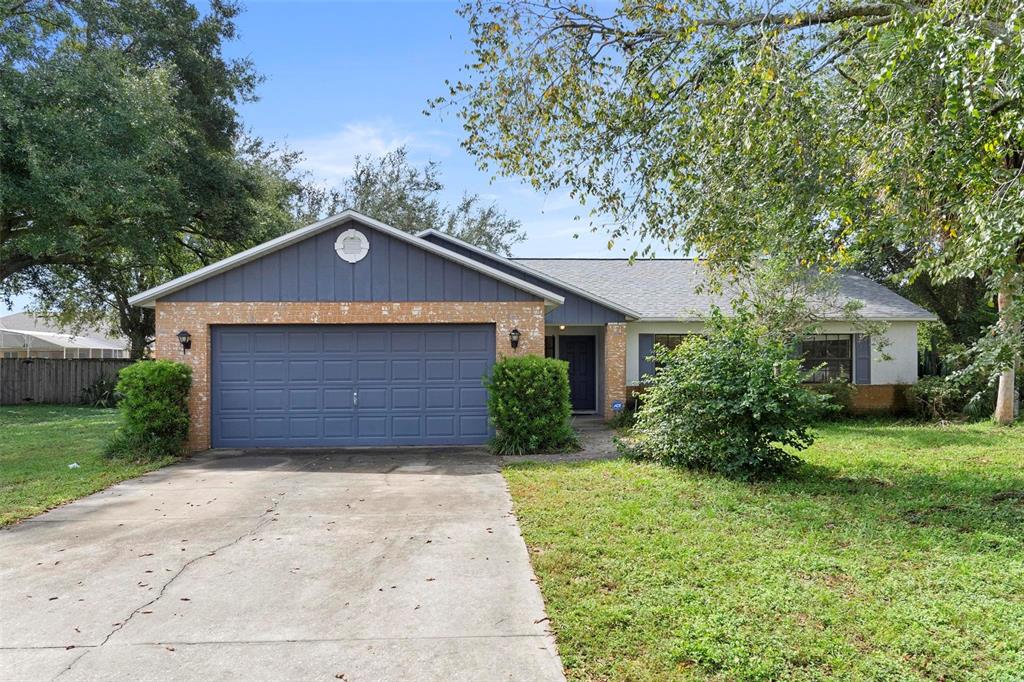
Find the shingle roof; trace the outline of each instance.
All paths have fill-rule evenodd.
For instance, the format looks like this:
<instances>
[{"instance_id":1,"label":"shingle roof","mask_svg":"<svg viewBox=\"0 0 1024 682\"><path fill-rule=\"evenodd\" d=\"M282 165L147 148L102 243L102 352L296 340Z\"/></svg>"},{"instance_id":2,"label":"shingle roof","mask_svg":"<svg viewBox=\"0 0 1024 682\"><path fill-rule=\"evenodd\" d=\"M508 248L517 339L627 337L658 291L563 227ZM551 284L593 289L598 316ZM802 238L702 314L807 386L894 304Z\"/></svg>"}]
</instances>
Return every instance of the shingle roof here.
<instances>
[{"instance_id":1,"label":"shingle roof","mask_svg":"<svg viewBox=\"0 0 1024 682\"><path fill-rule=\"evenodd\" d=\"M730 296L726 294L716 295L696 290L705 280L705 270L697 261L672 259L638 260L632 263L624 259L512 259L517 262L639 312L643 319L699 319L705 317L714 305L727 309ZM848 272L840 275L838 282L838 305L854 299L864 303L857 313L868 320L935 320L934 315L883 286L857 273ZM823 312L825 317L842 317L836 305L836 313Z\"/></svg>"}]
</instances>

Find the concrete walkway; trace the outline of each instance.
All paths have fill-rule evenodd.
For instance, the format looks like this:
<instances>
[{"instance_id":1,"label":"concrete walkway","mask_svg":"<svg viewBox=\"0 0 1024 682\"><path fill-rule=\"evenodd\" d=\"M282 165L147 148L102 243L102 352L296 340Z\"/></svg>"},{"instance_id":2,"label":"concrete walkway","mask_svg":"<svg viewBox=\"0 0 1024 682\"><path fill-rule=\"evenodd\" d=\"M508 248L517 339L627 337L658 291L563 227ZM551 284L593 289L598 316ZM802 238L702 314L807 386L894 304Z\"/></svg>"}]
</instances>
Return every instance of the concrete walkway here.
<instances>
[{"instance_id":1,"label":"concrete walkway","mask_svg":"<svg viewBox=\"0 0 1024 682\"><path fill-rule=\"evenodd\" d=\"M561 665L547 629L543 605L496 460L476 451L418 449L386 452L311 452L209 453L116 486L0 532L0 680L146 679L377 680L561 680Z\"/></svg>"}]
</instances>

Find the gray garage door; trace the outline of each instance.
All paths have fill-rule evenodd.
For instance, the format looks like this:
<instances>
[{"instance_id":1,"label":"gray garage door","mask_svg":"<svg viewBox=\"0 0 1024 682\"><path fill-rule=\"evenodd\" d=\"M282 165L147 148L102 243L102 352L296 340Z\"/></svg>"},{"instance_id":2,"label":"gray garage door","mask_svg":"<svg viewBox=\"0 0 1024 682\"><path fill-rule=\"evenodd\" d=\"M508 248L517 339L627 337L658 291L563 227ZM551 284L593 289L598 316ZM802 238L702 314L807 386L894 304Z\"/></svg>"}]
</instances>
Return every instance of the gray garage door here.
<instances>
[{"instance_id":1,"label":"gray garage door","mask_svg":"<svg viewBox=\"0 0 1024 682\"><path fill-rule=\"evenodd\" d=\"M337 325L289 326L221 326L212 328L212 442L214 447L270 447L450 444L480 444L489 437L485 390L480 379L490 370L496 353L493 325Z\"/></svg>"}]
</instances>

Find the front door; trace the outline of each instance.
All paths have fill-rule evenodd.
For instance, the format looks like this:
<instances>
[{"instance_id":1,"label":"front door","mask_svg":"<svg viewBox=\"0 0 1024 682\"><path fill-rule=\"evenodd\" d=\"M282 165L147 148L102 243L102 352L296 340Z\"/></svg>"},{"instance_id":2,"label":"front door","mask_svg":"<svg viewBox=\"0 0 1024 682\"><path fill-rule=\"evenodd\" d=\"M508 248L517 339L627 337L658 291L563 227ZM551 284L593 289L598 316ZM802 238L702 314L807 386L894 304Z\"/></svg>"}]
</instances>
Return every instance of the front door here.
<instances>
[{"instance_id":1,"label":"front door","mask_svg":"<svg viewBox=\"0 0 1024 682\"><path fill-rule=\"evenodd\" d=\"M571 403L574 411L596 411L596 336L560 336L558 340L560 359L567 361L569 365L568 370L569 378Z\"/></svg>"}]
</instances>

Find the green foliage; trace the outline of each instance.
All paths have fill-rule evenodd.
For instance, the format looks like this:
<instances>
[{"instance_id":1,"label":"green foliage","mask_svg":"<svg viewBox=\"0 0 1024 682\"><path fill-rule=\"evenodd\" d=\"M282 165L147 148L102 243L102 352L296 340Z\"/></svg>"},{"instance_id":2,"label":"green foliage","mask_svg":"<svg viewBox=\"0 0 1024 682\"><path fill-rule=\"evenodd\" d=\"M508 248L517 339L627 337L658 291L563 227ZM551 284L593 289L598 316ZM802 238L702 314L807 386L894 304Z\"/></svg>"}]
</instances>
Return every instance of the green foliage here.
<instances>
[{"instance_id":1,"label":"green foliage","mask_svg":"<svg viewBox=\"0 0 1024 682\"><path fill-rule=\"evenodd\" d=\"M126 457L135 460L149 460L169 456L177 456L183 453L189 426L188 396L191 383L191 367L184 364L163 360L138 362L121 370L117 388L122 397L120 404L124 422L107 446L107 453L112 456Z\"/></svg>"},{"instance_id":2,"label":"green foliage","mask_svg":"<svg viewBox=\"0 0 1024 682\"><path fill-rule=\"evenodd\" d=\"M9 17L0 9L0 286L0 295L33 293L39 306L69 325L101 326L130 340L133 357L139 358L153 335L153 313L127 305L128 296L291 229L291 201L299 189L297 176L285 166L294 166L295 154L269 154L267 146L244 135L235 107L252 98L258 78L247 60L225 57L222 46L234 37L238 7L232 2L213 2L201 14L190 2L60 2L29 0L16 3Z\"/></svg>"},{"instance_id":3,"label":"green foliage","mask_svg":"<svg viewBox=\"0 0 1024 682\"><path fill-rule=\"evenodd\" d=\"M856 387L846 380L842 379L836 379L820 384L809 384L808 388L827 400L826 404L820 415L822 419L830 419L838 417L847 417L851 415L851 409L856 391Z\"/></svg>"},{"instance_id":4,"label":"green foliage","mask_svg":"<svg viewBox=\"0 0 1024 682\"><path fill-rule=\"evenodd\" d=\"M81 400L82 404L99 408L111 408L116 407L121 396L117 389L118 377L104 374L98 377L93 383L82 390Z\"/></svg>"},{"instance_id":5,"label":"green foliage","mask_svg":"<svg viewBox=\"0 0 1024 682\"><path fill-rule=\"evenodd\" d=\"M406 147L401 147L378 157L356 157L352 174L337 194L336 204L354 209L397 228L412 233L431 228L440 230L493 253L510 255L512 246L526 239L519 220L508 216L494 204L483 204L479 195L466 193L455 205L447 205L441 200L445 187L441 180L438 163L431 161L420 169L409 162Z\"/></svg>"},{"instance_id":6,"label":"green foliage","mask_svg":"<svg viewBox=\"0 0 1024 682\"><path fill-rule=\"evenodd\" d=\"M527 355L506 357L496 362L491 373L484 381L488 394L488 407L491 420L497 432L491 444L492 450L498 454L509 455L571 451L579 448L578 437L571 425L571 409L567 363L560 360Z\"/></svg>"},{"instance_id":7,"label":"green foliage","mask_svg":"<svg viewBox=\"0 0 1024 682\"><path fill-rule=\"evenodd\" d=\"M467 132L463 145L485 167L521 177L540 190L561 190L585 201L604 226L611 223L610 242L626 237L704 256L717 274L728 275L766 256L823 269L868 265L889 284L929 279L916 298L923 303L939 293L944 322L960 337L970 333L1019 356L1024 316L1024 152L1024 18L1018 2L962 0L934 3L826 2L805 6L754 0L688 0L682 3L617 2L606 7L546 0L470 1L461 7L475 46L464 75L435 106L455 106ZM977 308L1000 290L1008 293L1007 325L986 330L992 319ZM964 291L935 291L956 279Z\"/></svg>"},{"instance_id":8,"label":"green foliage","mask_svg":"<svg viewBox=\"0 0 1024 682\"><path fill-rule=\"evenodd\" d=\"M931 376L921 378L918 382L908 388L908 397L912 411L919 418L933 421L971 419L981 418L989 412L994 400L995 386L985 379L971 381L966 378Z\"/></svg>"},{"instance_id":9,"label":"green foliage","mask_svg":"<svg viewBox=\"0 0 1024 682\"><path fill-rule=\"evenodd\" d=\"M671 351L656 346L655 355L658 367L646 390L633 433L632 454L637 457L690 468L717 472L739 479L761 478L784 473L798 465L799 459L783 447L801 450L814 443L808 427L825 406L826 400L801 386L805 376L799 359L793 358L789 345L766 334L764 329L754 324L752 314L738 307L733 317L727 317L716 309L707 321L707 336L692 336Z\"/></svg>"},{"instance_id":10,"label":"green foliage","mask_svg":"<svg viewBox=\"0 0 1024 682\"><path fill-rule=\"evenodd\" d=\"M616 413L606 422L609 427L616 430L621 430L630 429L635 425L637 416L637 410L627 407Z\"/></svg>"}]
</instances>

